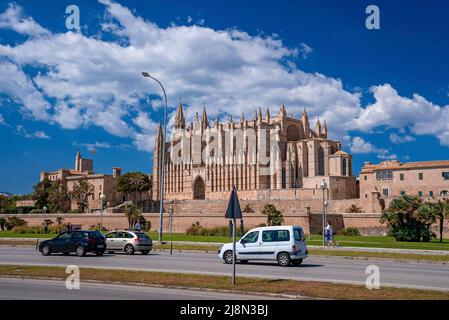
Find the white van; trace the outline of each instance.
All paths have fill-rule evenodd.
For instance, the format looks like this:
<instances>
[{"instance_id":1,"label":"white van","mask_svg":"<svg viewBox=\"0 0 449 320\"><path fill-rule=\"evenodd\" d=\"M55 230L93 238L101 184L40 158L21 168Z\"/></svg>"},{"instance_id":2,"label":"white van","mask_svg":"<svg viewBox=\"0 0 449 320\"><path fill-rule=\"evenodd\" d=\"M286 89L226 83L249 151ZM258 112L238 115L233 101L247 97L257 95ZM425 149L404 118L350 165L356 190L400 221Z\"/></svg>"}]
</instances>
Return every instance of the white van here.
<instances>
[{"instance_id":1,"label":"white van","mask_svg":"<svg viewBox=\"0 0 449 320\"><path fill-rule=\"evenodd\" d=\"M277 261L280 266L300 265L308 253L303 229L299 226L271 226L269 227L260 227L251 230L244 235L240 241L236 242L236 259L242 263L246 263L251 260L268 260ZM226 263L232 263L233 256L232 252L233 248L233 243L229 243L222 246L218 252L218 257Z\"/></svg>"}]
</instances>

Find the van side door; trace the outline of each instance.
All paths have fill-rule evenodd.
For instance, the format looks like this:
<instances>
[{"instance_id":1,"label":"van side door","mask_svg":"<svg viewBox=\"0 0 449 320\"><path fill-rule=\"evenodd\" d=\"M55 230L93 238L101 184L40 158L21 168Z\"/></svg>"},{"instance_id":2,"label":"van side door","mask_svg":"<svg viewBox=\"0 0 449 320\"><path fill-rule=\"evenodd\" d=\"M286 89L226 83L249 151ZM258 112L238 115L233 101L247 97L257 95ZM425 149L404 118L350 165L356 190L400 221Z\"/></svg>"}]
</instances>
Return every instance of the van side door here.
<instances>
[{"instance_id":1,"label":"van side door","mask_svg":"<svg viewBox=\"0 0 449 320\"><path fill-rule=\"evenodd\" d=\"M260 247L259 251L260 259L267 260L272 260L276 259L275 252L276 248L277 236L277 230L263 230L262 233L262 240L260 243Z\"/></svg>"}]
</instances>

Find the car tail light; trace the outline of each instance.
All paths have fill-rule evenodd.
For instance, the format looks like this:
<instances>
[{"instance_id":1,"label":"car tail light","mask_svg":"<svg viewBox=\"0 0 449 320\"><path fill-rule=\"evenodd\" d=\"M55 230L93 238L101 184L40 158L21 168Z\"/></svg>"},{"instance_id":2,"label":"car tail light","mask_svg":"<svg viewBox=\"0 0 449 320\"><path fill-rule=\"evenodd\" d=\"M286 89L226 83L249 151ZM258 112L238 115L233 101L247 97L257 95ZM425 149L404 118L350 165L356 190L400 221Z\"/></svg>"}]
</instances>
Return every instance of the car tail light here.
<instances>
[{"instance_id":1,"label":"car tail light","mask_svg":"<svg viewBox=\"0 0 449 320\"><path fill-rule=\"evenodd\" d=\"M292 248L292 252L296 252L297 250L296 245L293 245Z\"/></svg>"},{"instance_id":2,"label":"car tail light","mask_svg":"<svg viewBox=\"0 0 449 320\"><path fill-rule=\"evenodd\" d=\"M140 239L137 235L134 239L134 240L136 243L140 242Z\"/></svg>"}]
</instances>

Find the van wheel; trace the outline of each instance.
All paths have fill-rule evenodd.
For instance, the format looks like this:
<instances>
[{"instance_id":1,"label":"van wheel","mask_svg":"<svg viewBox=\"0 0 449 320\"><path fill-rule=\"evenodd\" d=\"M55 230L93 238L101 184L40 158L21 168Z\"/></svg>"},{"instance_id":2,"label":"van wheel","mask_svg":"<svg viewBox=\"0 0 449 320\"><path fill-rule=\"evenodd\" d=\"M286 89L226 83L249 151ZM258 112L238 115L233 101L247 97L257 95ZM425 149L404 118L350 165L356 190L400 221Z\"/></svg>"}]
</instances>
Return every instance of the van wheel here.
<instances>
[{"instance_id":1,"label":"van wheel","mask_svg":"<svg viewBox=\"0 0 449 320\"><path fill-rule=\"evenodd\" d=\"M303 261L303 259L299 259L297 260L292 260L292 265L297 266L301 265Z\"/></svg>"},{"instance_id":2,"label":"van wheel","mask_svg":"<svg viewBox=\"0 0 449 320\"><path fill-rule=\"evenodd\" d=\"M233 252L230 250L226 251L223 255L223 259L225 263L230 264L233 262Z\"/></svg>"},{"instance_id":3,"label":"van wheel","mask_svg":"<svg viewBox=\"0 0 449 320\"><path fill-rule=\"evenodd\" d=\"M247 264L249 260L240 260L240 263L245 264Z\"/></svg>"},{"instance_id":4,"label":"van wheel","mask_svg":"<svg viewBox=\"0 0 449 320\"><path fill-rule=\"evenodd\" d=\"M279 265L285 267L289 266L291 261L290 256L288 253L282 252L284 253L279 253L277 259Z\"/></svg>"}]
</instances>

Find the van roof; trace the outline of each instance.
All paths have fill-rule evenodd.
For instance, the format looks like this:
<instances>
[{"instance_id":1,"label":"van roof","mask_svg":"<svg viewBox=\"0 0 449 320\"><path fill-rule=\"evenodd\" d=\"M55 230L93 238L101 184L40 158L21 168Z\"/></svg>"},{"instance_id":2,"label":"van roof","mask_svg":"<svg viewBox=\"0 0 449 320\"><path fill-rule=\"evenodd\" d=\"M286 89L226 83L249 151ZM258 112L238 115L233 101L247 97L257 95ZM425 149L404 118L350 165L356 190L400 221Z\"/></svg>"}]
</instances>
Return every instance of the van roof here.
<instances>
[{"instance_id":1,"label":"van roof","mask_svg":"<svg viewBox=\"0 0 449 320\"><path fill-rule=\"evenodd\" d=\"M297 225L283 225L279 226L273 226L259 227L251 229L252 230L272 230L289 229L303 229L301 226Z\"/></svg>"}]
</instances>

